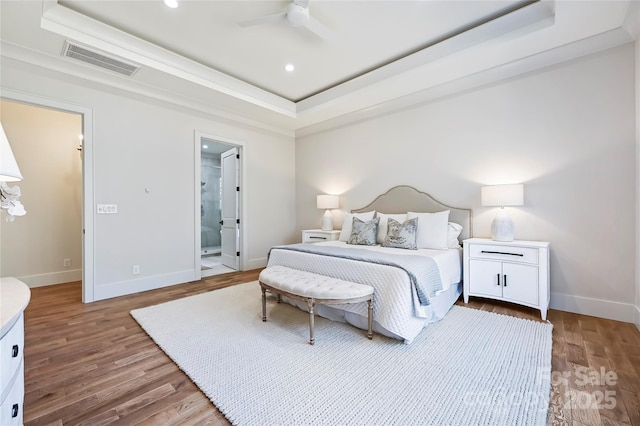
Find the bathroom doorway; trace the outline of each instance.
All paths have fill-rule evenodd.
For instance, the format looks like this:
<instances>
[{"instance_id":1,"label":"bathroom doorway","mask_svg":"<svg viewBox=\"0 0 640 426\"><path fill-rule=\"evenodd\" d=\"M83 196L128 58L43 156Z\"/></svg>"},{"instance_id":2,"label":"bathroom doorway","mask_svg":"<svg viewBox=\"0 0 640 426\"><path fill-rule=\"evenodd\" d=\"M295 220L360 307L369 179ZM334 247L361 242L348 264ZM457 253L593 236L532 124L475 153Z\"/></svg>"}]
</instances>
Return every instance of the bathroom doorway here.
<instances>
[{"instance_id":1,"label":"bathroom doorway","mask_svg":"<svg viewBox=\"0 0 640 426\"><path fill-rule=\"evenodd\" d=\"M236 271L240 268L237 259L239 241L238 236L239 225L233 220L234 229L229 230L229 219L222 216L225 212L232 211L239 218L238 198L239 194L235 194L236 183L231 181L239 175L239 168L230 174L228 170L224 172L225 162L224 158L229 156L229 152L235 152L240 149L235 145L203 137L200 140L200 265L201 278ZM230 199L223 189L231 184L234 188L234 199ZM233 253L233 262L229 262L229 252ZM229 239L229 232L233 238Z\"/></svg>"}]
</instances>

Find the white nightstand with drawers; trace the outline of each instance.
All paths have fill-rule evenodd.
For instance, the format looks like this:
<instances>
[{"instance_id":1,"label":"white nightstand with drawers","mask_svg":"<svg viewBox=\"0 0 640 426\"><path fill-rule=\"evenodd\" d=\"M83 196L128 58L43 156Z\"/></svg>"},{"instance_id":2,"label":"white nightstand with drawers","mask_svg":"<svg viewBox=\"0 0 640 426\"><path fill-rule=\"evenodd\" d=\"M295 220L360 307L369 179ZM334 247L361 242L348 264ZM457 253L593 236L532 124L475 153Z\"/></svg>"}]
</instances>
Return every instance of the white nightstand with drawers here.
<instances>
[{"instance_id":1,"label":"white nightstand with drawers","mask_svg":"<svg viewBox=\"0 0 640 426\"><path fill-rule=\"evenodd\" d=\"M329 231L318 229L312 229L308 230L302 230L302 243L312 243L328 241L338 241L341 230L333 230Z\"/></svg>"},{"instance_id":2,"label":"white nightstand with drawers","mask_svg":"<svg viewBox=\"0 0 640 426\"><path fill-rule=\"evenodd\" d=\"M502 242L479 238L471 238L463 241L463 282L464 300L467 304L470 296L476 296L507 301L539 309L543 320L546 320L550 296L549 242L536 241L520 241Z\"/></svg>"},{"instance_id":3,"label":"white nightstand with drawers","mask_svg":"<svg viewBox=\"0 0 640 426\"><path fill-rule=\"evenodd\" d=\"M30 299L30 290L27 285L12 277L0 278L0 410L0 426L23 425L24 379L24 311Z\"/></svg>"}]
</instances>

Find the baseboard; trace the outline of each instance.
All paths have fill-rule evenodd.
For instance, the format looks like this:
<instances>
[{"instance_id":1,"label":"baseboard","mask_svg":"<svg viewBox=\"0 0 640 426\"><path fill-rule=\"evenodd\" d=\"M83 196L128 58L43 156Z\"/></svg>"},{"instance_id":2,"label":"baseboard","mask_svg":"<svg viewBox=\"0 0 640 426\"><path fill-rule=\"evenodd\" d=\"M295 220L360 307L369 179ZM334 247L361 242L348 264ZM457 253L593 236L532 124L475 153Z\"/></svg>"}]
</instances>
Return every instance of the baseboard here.
<instances>
[{"instance_id":1,"label":"baseboard","mask_svg":"<svg viewBox=\"0 0 640 426\"><path fill-rule=\"evenodd\" d=\"M638 325L637 318L637 313L633 313L639 309L632 304L591 298L577 296L559 293L551 293L550 308L575 313L609 319L631 323Z\"/></svg>"},{"instance_id":2,"label":"baseboard","mask_svg":"<svg viewBox=\"0 0 640 426\"><path fill-rule=\"evenodd\" d=\"M82 281L82 269L77 269L73 270L67 270L63 271L32 275L22 276L15 277L29 286L28 287L32 288L46 286L78 281Z\"/></svg>"},{"instance_id":3,"label":"baseboard","mask_svg":"<svg viewBox=\"0 0 640 426\"><path fill-rule=\"evenodd\" d=\"M142 277L130 280L94 285L94 301L100 300L141 292L194 281L194 270L186 270L184 271L161 275L157 275L146 277Z\"/></svg>"},{"instance_id":4,"label":"baseboard","mask_svg":"<svg viewBox=\"0 0 640 426\"><path fill-rule=\"evenodd\" d=\"M250 270L263 268L266 267L268 260L267 256L262 258L252 259L246 261L245 267L244 270L246 271Z\"/></svg>"},{"instance_id":5,"label":"baseboard","mask_svg":"<svg viewBox=\"0 0 640 426\"><path fill-rule=\"evenodd\" d=\"M634 323L639 331L640 331L640 306L635 306L635 316Z\"/></svg>"}]
</instances>

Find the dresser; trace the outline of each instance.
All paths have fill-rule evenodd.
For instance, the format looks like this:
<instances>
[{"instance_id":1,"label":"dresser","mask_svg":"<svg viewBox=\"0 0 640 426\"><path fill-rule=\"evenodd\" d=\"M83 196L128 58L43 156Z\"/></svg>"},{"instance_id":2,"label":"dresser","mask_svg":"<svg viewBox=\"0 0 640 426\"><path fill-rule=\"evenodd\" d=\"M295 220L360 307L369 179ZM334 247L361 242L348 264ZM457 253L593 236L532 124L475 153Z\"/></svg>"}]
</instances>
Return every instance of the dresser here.
<instances>
[{"instance_id":1,"label":"dresser","mask_svg":"<svg viewBox=\"0 0 640 426\"><path fill-rule=\"evenodd\" d=\"M520 241L502 242L480 238L464 239L463 263L463 284L464 300L467 304L470 296L476 296L511 302L535 308L540 310L542 319L546 320L550 297L549 243L541 241Z\"/></svg>"},{"instance_id":2,"label":"dresser","mask_svg":"<svg viewBox=\"0 0 640 426\"><path fill-rule=\"evenodd\" d=\"M1 388L0 403L0 425L4 426L23 425L24 378L24 357L23 353L24 341L24 311L30 301L30 290L27 285L14 278L0 278L0 384Z\"/></svg>"}]
</instances>

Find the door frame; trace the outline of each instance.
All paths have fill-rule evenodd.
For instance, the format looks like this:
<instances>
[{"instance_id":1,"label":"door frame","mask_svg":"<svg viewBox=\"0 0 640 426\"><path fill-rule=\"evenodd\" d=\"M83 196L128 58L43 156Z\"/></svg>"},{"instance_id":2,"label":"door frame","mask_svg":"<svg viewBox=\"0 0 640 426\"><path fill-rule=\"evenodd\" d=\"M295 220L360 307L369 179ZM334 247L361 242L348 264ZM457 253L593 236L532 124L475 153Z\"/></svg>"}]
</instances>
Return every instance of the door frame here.
<instances>
[{"instance_id":1,"label":"door frame","mask_svg":"<svg viewBox=\"0 0 640 426\"><path fill-rule=\"evenodd\" d=\"M247 214L244 208L246 204L247 190L245 184L247 181L245 164L247 156L247 145L245 141L235 139L200 131L196 129L194 133L194 214L195 218L194 223L194 280L202 280L201 261L201 164L201 153L202 139L212 140L237 147L240 155L239 164L240 171L239 176L240 195L239 200L239 215L240 219L239 234L240 235L238 248L240 252L239 265L239 271L245 270L246 253L245 248L247 247L246 240Z\"/></svg>"},{"instance_id":2,"label":"door frame","mask_svg":"<svg viewBox=\"0 0 640 426\"><path fill-rule=\"evenodd\" d=\"M82 224L83 228L82 249L82 303L89 303L94 301L95 265L94 252L95 254L94 239L94 179L93 126L93 109L86 107L9 89L2 88L0 98L37 107L56 110L74 114L79 114L82 118L82 132L83 136L82 147Z\"/></svg>"}]
</instances>

